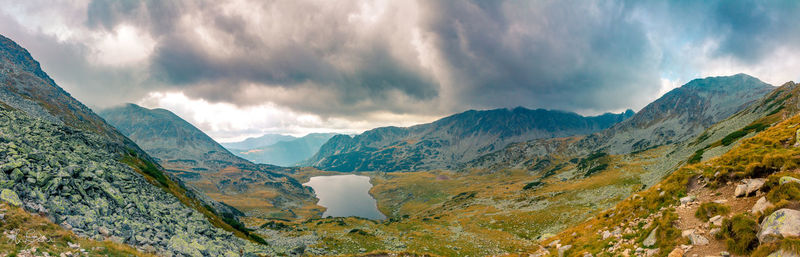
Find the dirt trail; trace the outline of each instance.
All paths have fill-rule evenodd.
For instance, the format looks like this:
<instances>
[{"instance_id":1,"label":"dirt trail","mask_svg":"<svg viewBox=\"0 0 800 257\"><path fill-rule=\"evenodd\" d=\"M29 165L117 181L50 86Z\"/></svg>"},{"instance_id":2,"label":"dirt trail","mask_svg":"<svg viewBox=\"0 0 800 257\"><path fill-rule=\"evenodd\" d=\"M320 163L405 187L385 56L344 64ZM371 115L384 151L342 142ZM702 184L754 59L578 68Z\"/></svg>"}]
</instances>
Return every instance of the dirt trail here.
<instances>
[{"instance_id":1,"label":"dirt trail","mask_svg":"<svg viewBox=\"0 0 800 257\"><path fill-rule=\"evenodd\" d=\"M689 186L689 194L697 197L696 201L690 203L685 206L680 206L675 210L679 216L676 227L682 231L693 229L700 235L708 239L709 245L695 245L685 252L684 256L692 256L696 255L701 257L708 256L719 256L721 251L727 251L724 240L716 240L709 232L710 228L710 224L702 221L695 217L695 212L702 203L717 201L725 201L723 204L730 207L731 212L724 217L727 218L736 213L749 212L756 200L764 195L760 191L753 196L738 198L734 197L736 182L714 190L702 186L701 181L693 180ZM739 255L730 255L734 257Z\"/></svg>"}]
</instances>

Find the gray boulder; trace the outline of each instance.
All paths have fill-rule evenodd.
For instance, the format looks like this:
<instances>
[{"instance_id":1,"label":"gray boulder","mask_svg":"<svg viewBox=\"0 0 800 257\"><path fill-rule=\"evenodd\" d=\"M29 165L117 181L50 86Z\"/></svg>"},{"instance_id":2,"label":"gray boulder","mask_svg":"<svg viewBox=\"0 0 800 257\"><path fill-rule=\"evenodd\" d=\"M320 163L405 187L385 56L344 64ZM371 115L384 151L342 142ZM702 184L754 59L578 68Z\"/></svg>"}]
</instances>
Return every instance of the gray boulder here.
<instances>
[{"instance_id":1,"label":"gray boulder","mask_svg":"<svg viewBox=\"0 0 800 257\"><path fill-rule=\"evenodd\" d=\"M708 245L709 243L708 239L701 235L694 233L693 233L689 235L689 239L690 239L692 245L698 245L702 246L703 245Z\"/></svg>"},{"instance_id":2,"label":"gray boulder","mask_svg":"<svg viewBox=\"0 0 800 257\"><path fill-rule=\"evenodd\" d=\"M657 227L651 231L647 238L643 241L643 245L646 247L651 247L655 245L656 243L656 236L658 229L658 227Z\"/></svg>"},{"instance_id":3,"label":"gray boulder","mask_svg":"<svg viewBox=\"0 0 800 257\"><path fill-rule=\"evenodd\" d=\"M761 224L761 229L758 235L758 238L761 243L766 243L775 241L783 237L795 236L794 237L800 236L800 211L789 209L781 209L776 211L763 220Z\"/></svg>"},{"instance_id":4,"label":"gray boulder","mask_svg":"<svg viewBox=\"0 0 800 257\"><path fill-rule=\"evenodd\" d=\"M761 197L754 205L751 210L751 213L754 214L765 211L765 210L774 206L771 202L768 201L765 197Z\"/></svg>"},{"instance_id":5,"label":"gray boulder","mask_svg":"<svg viewBox=\"0 0 800 257\"><path fill-rule=\"evenodd\" d=\"M744 183L737 186L735 190L734 194L736 197L740 197L747 196L757 191L764 185L765 181L765 179L761 178L756 178L754 179L747 179L743 180Z\"/></svg>"}]
</instances>

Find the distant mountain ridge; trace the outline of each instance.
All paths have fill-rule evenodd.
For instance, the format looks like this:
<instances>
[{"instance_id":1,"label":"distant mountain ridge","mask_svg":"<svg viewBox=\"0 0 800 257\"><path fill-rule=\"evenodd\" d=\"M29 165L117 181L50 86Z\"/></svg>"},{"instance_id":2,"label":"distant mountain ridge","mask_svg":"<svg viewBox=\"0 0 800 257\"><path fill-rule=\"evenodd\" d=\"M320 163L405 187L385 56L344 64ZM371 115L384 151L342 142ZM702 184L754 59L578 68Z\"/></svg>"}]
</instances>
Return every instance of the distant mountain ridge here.
<instances>
[{"instance_id":1,"label":"distant mountain ridge","mask_svg":"<svg viewBox=\"0 0 800 257\"><path fill-rule=\"evenodd\" d=\"M253 149L267 146L275 144L279 142L294 140L298 138L293 136L288 135L276 134L265 134L258 137L251 137L244 140L236 142L219 143L224 147L228 149Z\"/></svg>"},{"instance_id":2,"label":"distant mountain ridge","mask_svg":"<svg viewBox=\"0 0 800 257\"><path fill-rule=\"evenodd\" d=\"M631 110L618 114L607 114L591 117L586 117L570 112L540 109L532 110L519 107L512 109L499 109L480 111L472 110L446 117L431 123L418 125L406 128L394 127L377 128L352 137L345 135L335 136L322 146L317 154L302 164L335 171L407 171L431 169L451 169L461 163L502 148L511 143L543 138L563 137L591 133L605 129L630 117L634 114Z\"/></svg>"},{"instance_id":3,"label":"distant mountain ridge","mask_svg":"<svg viewBox=\"0 0 800 257\"><path fill-rule=\"evenodd\" d=\"M530 169L538 162L557 151L561 155L565 154L579 156L598 151L610 154L623 154L669 144L678 144L695 137L713 125L746 108L772 91L774 87L746 74L737 74L732 76L711 77L693 80L684 85L669 92L646 106L630 118L607 129L565 144L563 140L533 140L512 145L505 149L482 156L465 164L464 168L488 168L492 169L513 168L523 168Z\"/></svg>"},{"instance_id":4,"label":"distant mountain ridge","mask_svg":"<svg viewBox=\"0 0 800 257\"><path fill-rule=\"evenodd\" d=\"M238 148L228 147L228 145L258 145L268 142L268 140L247 143L243 142L224 144L233 154L251 161L257 163L269 164L283 166L293 166L313 156L321 147L325 143L337 133L312 133L305 136L297 138L289 136L270 134L258 138L264 138L269 136L270 140L276 138L287 139L289 140L278 140L274 143L250 148Z\"/></svg>"}]
</instances>

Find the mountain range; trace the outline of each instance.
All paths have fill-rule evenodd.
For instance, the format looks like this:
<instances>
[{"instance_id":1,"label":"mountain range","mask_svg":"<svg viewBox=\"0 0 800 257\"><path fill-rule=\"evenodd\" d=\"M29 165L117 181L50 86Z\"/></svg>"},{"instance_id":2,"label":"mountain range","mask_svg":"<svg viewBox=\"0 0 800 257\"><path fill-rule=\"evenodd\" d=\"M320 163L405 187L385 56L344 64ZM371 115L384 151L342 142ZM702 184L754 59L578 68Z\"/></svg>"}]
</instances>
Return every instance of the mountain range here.
<instances>
[{"instance_id":1,"label":"mountain range","mask_svg":"<svg viewBox=\"0 0 800 257\"><path fill-rule=\"evenodd\" d=\"M519 107L512 109L500 109L481 111L472 110L446 117L431 123L418 125L406 128L396 127L384 127L371 130L355 136L341 135L335 136L322 146L318 153L301 164L310 165L324 170L343 171L405 171L443 169L451 169L462 163L491 152L502 149L511 143L541 138L563 137L591 133L605 129L630 117L634 114L631 110L618 114L607 114L591 117L584 117L574 113L540 109L532 110Z\"/></svg>"},{"instance_id":2,"label":"mountain range","mask_svg":"<svg viewBox=\"0 0 800 257\"><path fill-rule=\"evenodd\" d=\"M552 162L545 157L556 152L576 156L584 155L594 152L602 152L610 154L622 154L654 148L659 146L679 144L695 137L711 126L748 107L776 88L744 73L731 76L713 77L693 80L686 84L667 93L642 109L632 117L605 130L581 138L563 146L563 141L551 140L533 140L512 145L504 149L475 159L465 164L465 168L481 168L500 169L513 167L531 169L541 168L541 161Z\"/></svg>"}]
</instances>

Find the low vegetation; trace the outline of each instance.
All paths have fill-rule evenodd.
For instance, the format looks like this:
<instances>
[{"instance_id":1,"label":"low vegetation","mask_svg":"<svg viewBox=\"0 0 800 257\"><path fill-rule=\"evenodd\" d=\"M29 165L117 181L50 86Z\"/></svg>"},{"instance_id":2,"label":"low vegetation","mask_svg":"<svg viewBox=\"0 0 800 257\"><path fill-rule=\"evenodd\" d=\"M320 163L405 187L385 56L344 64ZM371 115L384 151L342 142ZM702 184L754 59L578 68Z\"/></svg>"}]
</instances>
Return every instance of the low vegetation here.
<instances>
[{"instance_id":1,"label":"low vegetation","mask_svg":"<svg viewBox=\"0 0 800 257\"><path fill-rule=\"evenodd\" d=\"M757 248L759 244L757 237L759 226L755 220L746 214L737 214L731 218L724 220L721 228L720 237L725 240L727 248L731 253L743 255L748 254Z\"/></svg>"},{"instance_id":2,"label":"low vegetation","mask_svg":"<svg viewBox=\"0 0 800 257\"><path fill-rule=\"evenodd\" d=\"M706 222L711 218L718 215L725 215L730 212L730 208L722 204L712 202L708 202L700 205L695 214L695 217L705 222Z\"/></svg>"}]
</instances>

